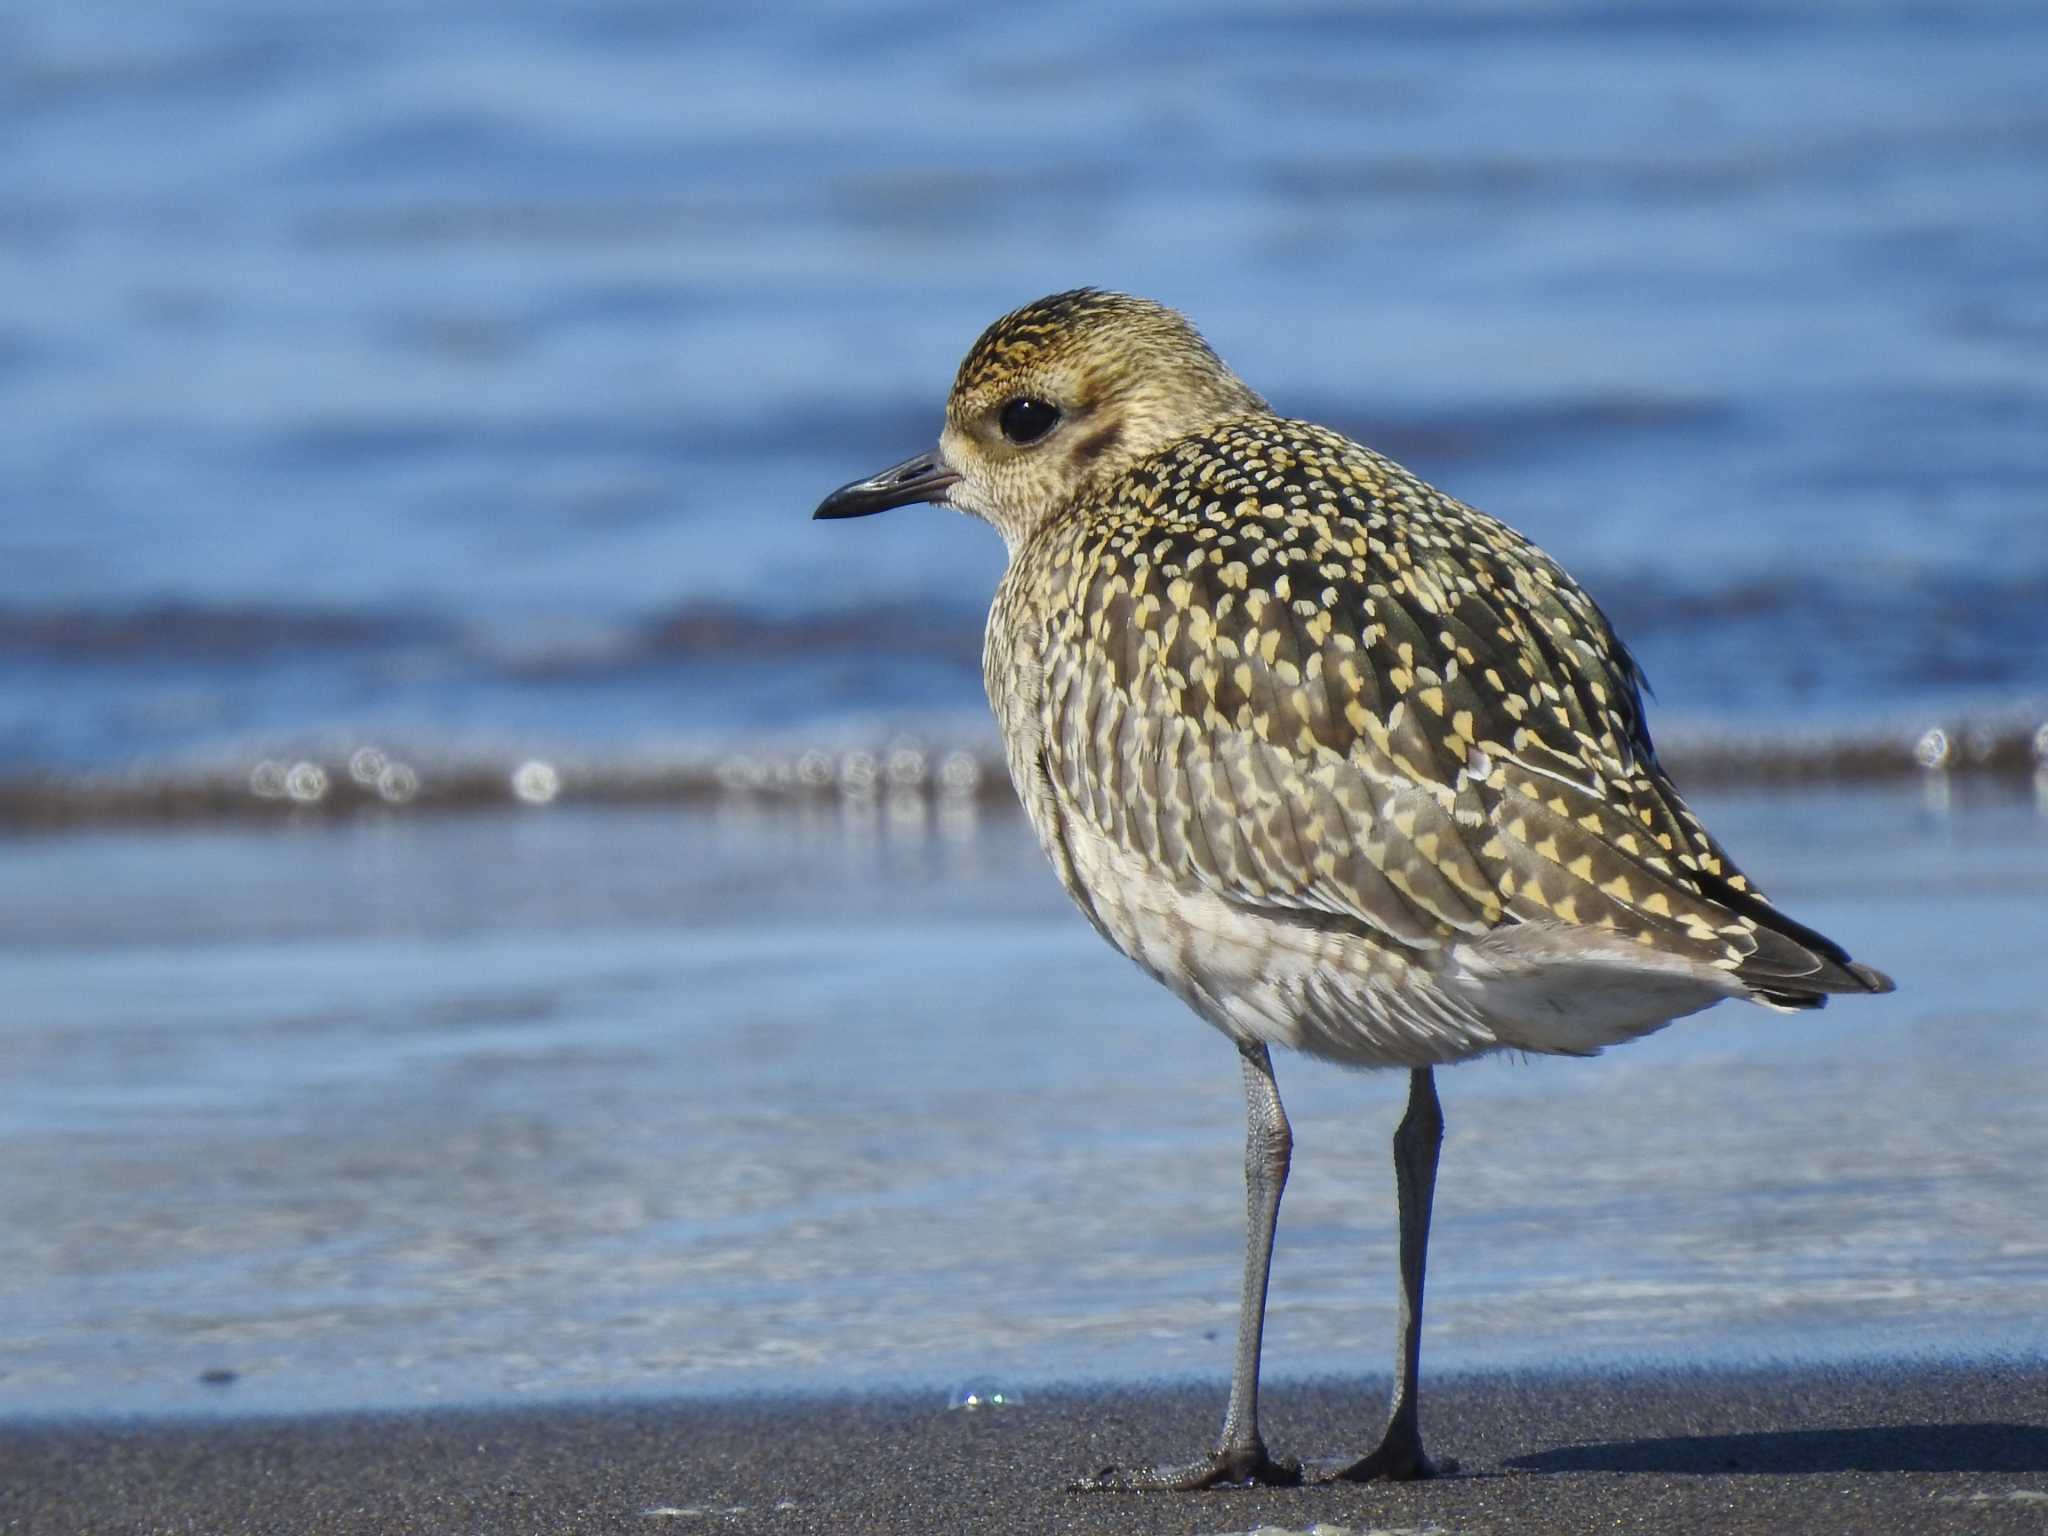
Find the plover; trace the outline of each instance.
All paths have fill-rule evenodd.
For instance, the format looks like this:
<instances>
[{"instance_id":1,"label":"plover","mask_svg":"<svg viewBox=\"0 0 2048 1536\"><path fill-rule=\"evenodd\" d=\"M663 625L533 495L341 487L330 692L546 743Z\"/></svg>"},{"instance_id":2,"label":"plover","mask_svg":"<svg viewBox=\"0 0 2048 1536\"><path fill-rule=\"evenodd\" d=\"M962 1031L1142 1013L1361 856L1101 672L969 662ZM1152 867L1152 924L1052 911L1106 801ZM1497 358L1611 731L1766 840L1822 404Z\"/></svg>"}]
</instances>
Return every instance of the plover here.
<instances>
[{"instance_id":1,"label":"plover","mask_svg":"<svg viewBox=\"0 0 2048 1536\"><path fill-rule=\"evenodd\" d=\"M937 448L831 493L814 516L843 519L928 501L980 516L1005 538L1010 556L986 628L984 676L1018 794L1066 891L1102 935L1234 1042L1243 1058L1249 1212L1237 1348L1219 1447L1191 1465L1101 1473L1092 1486L1176 1488L1300 1480L1299 1463L1270 1456L1258 1428L1257 1387L1268 1272L1292 1139L1268 1051L1282 1045L1347 1065L1409 1069L1409 1100L1395 1137L1401 1292L1392 1417L1379 1444L1336 1477L1414 1479L1451 1468L1424 1453L1417 1375L1427 1239L1443 1123L1431 1069L1495 1050L1586 1056L1732 997L1784 1010L1820 1007L1829 994L1889 992L1892 981L1770 905L1685 805L1658 764L1644 717L1641 673L1602 612L1557 563L1520 535L1333 430L1276 415L1175 311L1139 298L1084 288L1039 299L990 325L958 369Z\"/></svg>"}]
</instances>

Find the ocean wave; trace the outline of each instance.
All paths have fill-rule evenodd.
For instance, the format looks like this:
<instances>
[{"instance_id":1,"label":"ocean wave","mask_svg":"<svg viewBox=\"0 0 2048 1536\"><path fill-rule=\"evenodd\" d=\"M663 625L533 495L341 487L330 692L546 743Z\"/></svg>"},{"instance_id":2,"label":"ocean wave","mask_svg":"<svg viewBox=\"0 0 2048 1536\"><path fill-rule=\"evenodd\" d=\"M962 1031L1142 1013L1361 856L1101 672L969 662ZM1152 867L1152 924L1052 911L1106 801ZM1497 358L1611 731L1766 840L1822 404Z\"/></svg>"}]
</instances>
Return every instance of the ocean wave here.
<instances>
[{"instance_id":1,"label":"ocean wave","mask_svg":"<svg viewBox=\"0 0 2048 1536\"><path fill-rule=\"evenodd\" d=\"M885 809L893 821L1015 808L1001 752L988 737L931 738L899 735L866 745L774 743L716 751L632 752L606 757L433 749L408 751L377 745L270 752L223 762L138 768L119 774L0 776L0 827L17 831L94 825L345 817L373 813L423 814L518 807L742 804L770 811L837 807L865 816ZM1923 782L1944 791L1958 780L2031 788L2048 809L2048 703L1933 725L1795 737L1684 726L1666 733L1660 756L1684 787L1779 787Z\"/></svg>"},{"instance_id":2,"label":"ocean wave","mask_svg":"<svg viewBox=\"0 0 2048 1536\"><path fill-rule=\"evenodd\" d=\"M49 608L0 607L0 654L59 662L67 660L101 661L142 655L207 659L218 662L251 661L283 652L357 651L419 642L451 632L446 621L427 614L386 613L356 609L293 608L280 605L162 601Z\"/></svg>"},{"instance_id":3,"label":"ocean wave","mask_svg":"<svg viewBox=\"0 0 2048 1536\"><path fill-rule=\"evenodd\" d=\"M436 647L511 675L629 666L660 658L751 658L874 653L979 656L985 603L909 592L849 603L774 604L696 597L648 611L567 620L544 614L474 616L435 606L369 608L151 599L43 607L0 604L0 654L54 664L135 655L257 666L280 654L319 652L330 657ZM1729 572L1713 583L1685 582L1653 570L1587 572L1586 583L1629 642L1650 645L1674 635L1686 645L1726 648L1732 654L1765 648L1781 662L1794 645L1819 654L1876 651L1896 670L1889 683L1968 676L1996 685L2041 682L2040 658L2048 653L2048 568L2025 563L1998 571L1854 569L1821 573Z\"/></svg>"},{"instance_id":4,"label":"ocean wave","mask_svg":"<svg viewBox=\"0 0 2048 1536\"><path fill-rule=\"evenodd\" d=\"M978 607L891 599L791 614L715 600L693 600L644 615L565 623L545 616L492 622L426 609L291 608L277 605L171 601L42 608L0 606L0 655L59 665L136 658L203 662L219 668L258 667L281 655L321 654L330 658L435 648L509 676L601 670L665 658L765 658L837 652L979 656L984 610Z\"/></svg>"}]
</instances>

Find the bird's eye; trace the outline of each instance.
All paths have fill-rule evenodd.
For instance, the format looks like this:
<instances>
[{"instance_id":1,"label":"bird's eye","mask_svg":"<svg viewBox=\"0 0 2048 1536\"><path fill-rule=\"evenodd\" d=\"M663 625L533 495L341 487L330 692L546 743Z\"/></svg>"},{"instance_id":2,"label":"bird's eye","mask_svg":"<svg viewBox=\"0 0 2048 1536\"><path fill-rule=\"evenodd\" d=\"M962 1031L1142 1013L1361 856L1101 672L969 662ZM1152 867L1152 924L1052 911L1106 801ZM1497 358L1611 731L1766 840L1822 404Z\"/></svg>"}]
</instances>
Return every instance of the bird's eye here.
<instances>
[{"instance_id":1,"label":"bird's eye","mask_svg":"<svg viewBox=\"0 0 2048 1536\"><path fill-rule=\"evenodd\" d=\"M1062 414L1056 405L1035 397L1022 396L1008 401L1002 408L998 418L1000 429L1007 440L1016 446L1027 446L1044 438L1059 422Z\"/></svg>"}]
</instances>

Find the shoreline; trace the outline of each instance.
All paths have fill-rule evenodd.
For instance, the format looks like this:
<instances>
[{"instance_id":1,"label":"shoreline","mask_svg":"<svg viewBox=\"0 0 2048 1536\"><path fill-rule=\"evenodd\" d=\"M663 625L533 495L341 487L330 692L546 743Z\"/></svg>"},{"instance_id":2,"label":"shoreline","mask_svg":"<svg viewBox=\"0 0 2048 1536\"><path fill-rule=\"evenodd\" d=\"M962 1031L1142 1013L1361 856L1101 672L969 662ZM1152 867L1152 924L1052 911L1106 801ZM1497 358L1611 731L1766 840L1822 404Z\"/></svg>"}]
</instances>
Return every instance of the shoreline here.
<instances>
[{"instance_id":1,"label":"shoreline","mask_svg":"<svg viewBox=\"0 0 2048 1536\"><path fill-rule=\"evenodd\" d=\"M1460 1460L1457 1476L1425 1485L1228 1490L1192 1495L1074 1494L1065 1484L1112 1462L1192 1456L1208 1448L1223 1401L1222 1383L1036 1392L1005 1408L955 1410L936 1394L882 1393L783 1398L765 1396L271 1417L0 1422L0 1527L48 1533L99 1531L606 1532L673 1528L749 1532L1061 1531L1083 1533L1306 1531L1314 1527L1537 1533L1606 1527L1698 1531L2034 1531L2048 1515L2048 1358L1932 1363L1579 1373L1457 1373L1424 1382L1425 1429L1434 1452ZM1263 1420L1274 1451L1329 1465L1362 1449L1384 1414L1385 1379L1280 1383L1265 1394Z\"/></svg>"},{"instance_id":2,"label":"shoreline","mask_svg":"<svg viewBox=\"0 0 2048 1536\"><path fill-rule=\"evenodd\" d=\"M909 803L920 812L1005 813L1016 805L1000 752L979 736L951 741L900 736L868 747L745 750L615 758L521 754L427 758L413 763L370 744L347 750L312 747L227 763L146 765L119 772L0 772L0 834L111 826L267 824L397 814L416 816L558 806L610 808L741 806L796 814ZM1937 724L1818 736L1718 733L1680 725L1667 733L1660 754L1684 788L1776 793L1918 784L1945 792L1951 784L2020 794L2048 783L2048 726L2034 709L1952 717Z\"/></svg>"},{"instance_id":3,"label":"shoreline","mask_svg":"<svg viewBox=\"0 0 2048 1536\"><path fill-rule=\"evenodd\" d=\"M506 1402L902 1381L1125 1382L1211 1374L1227 1361L1242 1259L1242 1107L1230 1048L1077 921L1019 817L988 817L964 839L887 819L865 834L832 818L573 811L298 833L108 835L18 843L0 908L12 988L4 1250L15 1326L0 1343L0 1411L259 1408ZM2048 900L2047 821L2026 801L1940 817L1909 793L1710 803L1709 820L1788 907L1901 978L1900 994L1797 1019L1731 1006L1587 1062L1497 1057L1449 1073L1426 1351L1431 1370L1831 1359L2038 1348L2048 1268L2033 1191L2048 1131L2035 918ZM1380 1368L1395 1295L1394 1194L1386 1163L1401 1081L1291 1063L1280 1068L1297 1144L1266 1342L1274 1370Z\"/></svg>"}]
</instances>

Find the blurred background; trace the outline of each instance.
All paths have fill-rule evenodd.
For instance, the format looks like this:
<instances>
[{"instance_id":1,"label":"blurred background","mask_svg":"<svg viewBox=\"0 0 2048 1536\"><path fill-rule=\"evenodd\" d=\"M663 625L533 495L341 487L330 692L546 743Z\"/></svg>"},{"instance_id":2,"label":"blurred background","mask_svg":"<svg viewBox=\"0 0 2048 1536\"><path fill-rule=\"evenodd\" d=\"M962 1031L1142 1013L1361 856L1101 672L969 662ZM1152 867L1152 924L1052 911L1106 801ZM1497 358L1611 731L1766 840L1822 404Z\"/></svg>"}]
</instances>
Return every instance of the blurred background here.
<instances>
[{"instance_id":1,"label":"blurred background","mask_svg":"<svg viewBox=\"0 0 2048 1536\"><path fill-rule=\"evenodd\" d=\"M1098 283L1173 303L1278 408L1344 429L1541 541L1602 601L1657 687L1652 726L1707 819L1779 900L1903 983L1809 1022L1726 1008L1599 1063L1494 1063L1450 1073L1431 1356L1454 1366L2037 1346L2048 1251L2027 1197L2048 1140L2038 1036L2048 824L2048 10L2004 3L1164 5L690 7L632 3L8 3L0 8L0 1150L0 1413L92 1412L1221 1372L1227 1364L1241 1204L1234 1056L1068 913L1002 782L979 680L979 629L1003 554L988 530L932 508L813 527L823 493L930 444L956 360L993 317L1049 290ZM1273 1369L1385 1369L1393 1288L1385 1150L1401 1084L1281 1062L1302 1143L1276 1271Z\"/></svg>"}]
</instances>

